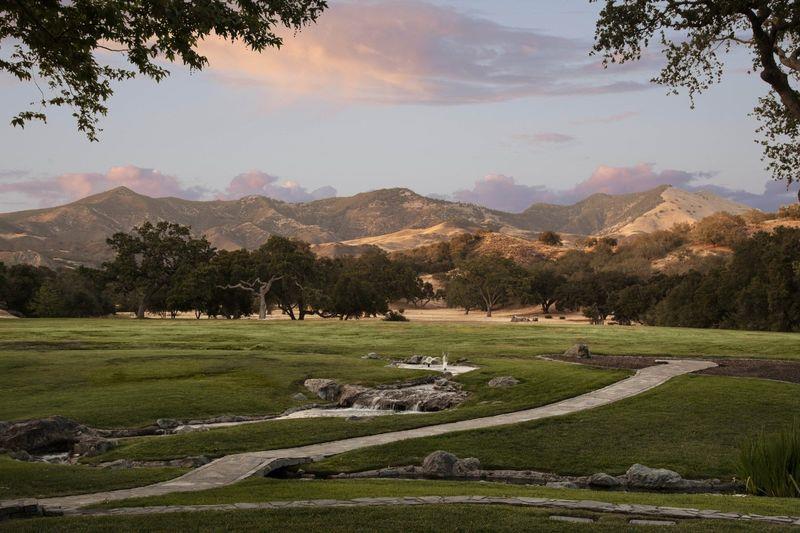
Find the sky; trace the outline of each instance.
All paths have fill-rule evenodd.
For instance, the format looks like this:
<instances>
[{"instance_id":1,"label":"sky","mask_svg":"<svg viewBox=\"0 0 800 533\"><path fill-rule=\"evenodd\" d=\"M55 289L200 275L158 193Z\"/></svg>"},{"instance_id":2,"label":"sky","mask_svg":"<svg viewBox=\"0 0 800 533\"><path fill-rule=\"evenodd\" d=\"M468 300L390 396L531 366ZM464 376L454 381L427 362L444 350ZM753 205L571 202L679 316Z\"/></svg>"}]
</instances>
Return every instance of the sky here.
<instances>
[{"instance_id":1,"label":"sky","mask_svg":"<svg viewBox=\"0 0 800 533\"><path fill-rule=\"evenodd\" d=\"M667 89L648 82L663 64L659 49L649 49L641 62L603 69L599 58L590 56L598 5L584 0L334 0L316 25L286 37L283 48L256 54L238 45L211 38L200 44L211 65L193 74L180 65L170 65L171 76L159 84L144 78L116 85L107 116L101 120L100 142L92 143L77 131L69 109L50 111L47 124L31 124L22 129L0 124L0 208L2 212L57 205L121 185L147 195L207 199L263 194L287 201L307 201L389 187L409 187L418 193L518 212L535 202L573 203L593 193L638 192L666 183L690 190L706 189L766 210L792 201L783 184L769 181L755 137L756 122L748 114L767 86L746 71L747 56L734 54L723 82L698 98L692 110L687 95L667 95ZM10 118L36 97L34 86L0 76L0 117Z\"/></svg>"}]
</instances>

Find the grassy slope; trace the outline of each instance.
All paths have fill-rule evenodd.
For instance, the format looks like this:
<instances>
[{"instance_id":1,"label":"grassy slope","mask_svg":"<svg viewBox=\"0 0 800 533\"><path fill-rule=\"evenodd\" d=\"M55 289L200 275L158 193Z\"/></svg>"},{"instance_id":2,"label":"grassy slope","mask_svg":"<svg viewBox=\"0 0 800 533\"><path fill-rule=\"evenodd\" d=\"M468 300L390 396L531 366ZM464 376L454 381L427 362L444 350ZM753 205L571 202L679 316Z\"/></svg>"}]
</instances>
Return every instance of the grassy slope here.
<instances>
[{"instance_id":1,"label":"grassy slope","mask_svg":"<svg viewBox=\"0 0 800 533\"><path fill-rule=\"evenodd\" d=\"M137 498L95 506L105 508L174 505L197 505L231 503L323 499L348 499L366 497L484 495L489 496L516 496L600 501L614 503L626 503L719 510L725 512L754 513L765 515L799 515L797 499L785 498L747 497L725 495L634 493L618 491L599 491L575 489L550 489L543 487L496 483L456 481L370 479L366 480L283 480L267 478L252 478L227 487L200 492L176 493L158 497Z\"/></svg>"},{"instance_id":2,"label":"grassy slope","mask_svg":"<svg viewBox=\"0 0 800 533\"><path fill-rule=\"evenodd\" d=\"M315 531L338 532L479 531L491 532L530 531L551 532L598 531L602 532L641 531L642 527L628 525L629 516L594 514L579 511L538 509L503 506L430 505L411 507L377 507L353 509L292 509L268 511L236 511L183 513L130 516L50 518L11 521L0 524L0 531L31 532L57 528L59 532L126 531ZM668 529L674 532L694 532L700 527L706 532L785 531L784 527L757 523L685 520ZM595 518L595 524L585 525L555 521L548 518L553 514Z\"/></svg>"},{"instance_id":3,"label":"grassy slope","mask_svg":"<svg viewBox=\"0 0 800 533\"><path fill-rule=\"evenodd\" d=\"M42 497L83 493L89 490L111 490L145 485L173 478L186 471L178 468L148 468L125 470L111 470L78 466L55 465L40 463L26 463L12 460L0 454L0 500L26 497Z\"/></svg>"},{"instance_id":4,"label":"grassy slope","mask_svg":"<svg viewBox=\"0 0 800 533\"><path fill-rule=\"evenodd\" d=\"M145 459L167 459L202 454L215 456L251 450L259 450L295 446L471 418L546 404L598 388L622 378L628 374L618 371L606 371L539 360L501 359L485 360L474 359L483 365L480 369L458 377L471 394L470 399L458 408L439 413L382 417L352 421L339 418L280 420L166 437L132 439L116 449L92 460L105 461L120 458ZM518 377L523 383L512 388L494 389L484 386L492 376L510 374ZM403 370L396 370L395 377L404 376Z\"/></svg>"},{"instance_id":5,"label":"grassy slope","mask_svg":"<svg viewBox=\"0 0 800 533\"><path fill-rule=\"evenodd\" d=\"M457 433L369 448L340 455L323 462L309 465L307 469L322 472L358 471L390 465L417 464L429 453L442 448L463 457L477 456L486 468L533 469L575 474L589 474L600 471L616 474L623 473L631 464L639 462L650 466L672 468L687 477L729 477L735 475L738 447L741 439L763 427L773 429L790 422L800 411L800 385L751 379L710 376L681 376L648 393L597 409L571 415L511 426Z\"/></svg>"}]
</instances>

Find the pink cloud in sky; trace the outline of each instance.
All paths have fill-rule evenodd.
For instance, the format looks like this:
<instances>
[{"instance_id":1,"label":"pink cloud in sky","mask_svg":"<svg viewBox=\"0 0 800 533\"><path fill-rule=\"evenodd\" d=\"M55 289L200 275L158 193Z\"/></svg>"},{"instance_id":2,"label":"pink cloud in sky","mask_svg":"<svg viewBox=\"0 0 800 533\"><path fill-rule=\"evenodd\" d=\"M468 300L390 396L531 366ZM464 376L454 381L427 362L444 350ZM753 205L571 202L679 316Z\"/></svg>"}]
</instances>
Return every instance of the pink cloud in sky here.
<instances>
[{"instance_id":1,"label":"pink cloud in sky","mask_svg":"<svg viewBox=\"0 0 800 533\"><path fill-rule=\"evenodd\" d=\"M594 194L602 193L614 195L646 191L662 185L670 185L690 191L709 191L720 196L767 211L774 211L780 206L795 202L800 185L795 184L787 189L786 184L767 180L762 193L754 193L706 183L712 173L667 169L659 171L650 162L626 167L599 166L587 179L568 189L556 190L542 186L519 184L513 177L500 174L490 174L476 181L472 188L458 191L442 198L474 203L494 209L511 212L521 212L534 203L572 204Z\"/></svg>"},{"instance_id":2,"label":"pink cloud in sky","mask_svg":"<svg viewBox=\"0 0 800 533\"><path fill-rule=\"evenodd\" d=\"M253 170L239 175L233 178L221 197L229 199L237 199L245 196L256 195L266 196L288 202L304 202L336 196L337 192L332 186L326 186L310 191L296 182L288 180L280 184L278 177L259 171Z\"/></svg>"},{"instance_id":3,"label":"pink cloud in sky","mask_svg":"<svg viewBox=\"0 0 800 533\"><path fill-rule=\"evenodd\" d=\"M57 204L69 202L121 186L125 186L145 195L156 197L174 196L189 199L198 199L203 197L207 191L199 187L183 187L175 176L164 174L156 170L129 165L113 167L105 173L68 173L45 179L26 178L7 183L0 183L0 192L20 194L36 201L41 206Z\"/></svg>"},{"instance_id":4,"label":"pink cloud in sky","mask_svg":"<svg viewBox=\"0 0 800 533\"><path fill-rule=\"evenodd\" d=\"M242 44L211 37L202 42L201 51L210 61L209 70L229 82L251 86L258 85L293 96L312 95L323 98L392 103L454 104L505 100L536 95L589 94L641 90L649 87L648 75L634 69L651 69L653 65L643 62L627 67L631 79L623 80L600 67L600 59L588 56L592 41L567 38L538 31L507 26L463 12L454 7L412 0L382 0L369 2L344 1L333 3L316 24L296 34L284 35L284 43L280 50L267 50L260 54L249 51Z\"/></svg>"},{"instance_id":5,"label":"pink cloud in sky","mask_svg":"<svg viewBox=\"0 0 800 533\"><path fill-rule=\"evenodd\" d=\"M220 193L203 187L183 185L177 177L151 169L129 165L113 167L105 173L67 173L48 178L34 178L25 173L16 172L7 176L0 173L0 193L21 197L39 207L58 205L70 202L124 185L137 193L153 197L176 197L192 200L201 200L215 198L237 199L249 195L262 195L288 202L304 202L337 195L336 189L326 186L310 191L294 181L279 182L279 178L259 171L252 171L239 175L232 179L225 191ZM13 205L21 203L14 200ZM6 181L7 177L14 181Z\"/></svg>"}]
</instances>

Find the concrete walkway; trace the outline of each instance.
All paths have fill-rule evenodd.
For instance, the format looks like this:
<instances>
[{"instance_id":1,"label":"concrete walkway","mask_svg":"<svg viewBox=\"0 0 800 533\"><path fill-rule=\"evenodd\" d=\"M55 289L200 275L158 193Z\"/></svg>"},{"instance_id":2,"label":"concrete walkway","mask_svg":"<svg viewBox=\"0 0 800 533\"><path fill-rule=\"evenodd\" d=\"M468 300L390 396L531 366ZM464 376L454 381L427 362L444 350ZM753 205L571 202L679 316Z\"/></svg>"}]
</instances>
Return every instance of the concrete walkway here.
<instances>
[{"instance_id":1,"label":"concrete walkway","mask_svg":"<svg viewBox=\"0 0 800 533\"><path fill-rule=\"evenodd\" d=\"M546 498L518 497L468 496L424 496L422 497L392 497L358 498L346 500L313 500L204 505L163 506L81 510L66 510L63 515L76 516L123 516L212 511L265 510L296 508L330 508L378 506L439 505L452 504L504 505L599 512L651 517L657 519L698 519L755 522L800 526L800 516L769 516L713 510L656 506L641 504L612 503L589 500L573 500Z\"/></svg>"},{"instance_id":2,"label":"concrete walkway","mask_svg":"<svg viewBox=\"0 0 800 533\"><path fill-rule=\"evenodd\" d=\"M265 473L281 467L313 461L362 448L391 443L402 440L442 435L448 433L515 424L574 413L602 406L637 395L660 385L673 377L716 366L714 362L695 360L665 360L664 363L638 370L635 375L600 389L582 395L544 406L505 414L354 438L298 447L246 453L225 456L175 479L143 487L82 495L59 497L40 500L40 504L46 507L59 507L65 509L73 509L94 504L137 497L156 496L176 492L200 491L225 486L259 473Z\"/></svg>"}]
</instances>

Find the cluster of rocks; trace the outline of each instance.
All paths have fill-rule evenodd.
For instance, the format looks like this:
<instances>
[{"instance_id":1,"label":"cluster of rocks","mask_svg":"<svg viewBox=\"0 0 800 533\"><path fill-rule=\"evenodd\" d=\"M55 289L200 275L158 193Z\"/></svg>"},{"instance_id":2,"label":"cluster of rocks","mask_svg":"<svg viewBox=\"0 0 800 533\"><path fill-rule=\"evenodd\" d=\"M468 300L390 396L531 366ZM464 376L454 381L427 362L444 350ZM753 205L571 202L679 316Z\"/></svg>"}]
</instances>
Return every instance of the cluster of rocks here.
<instances>
[{"instance_id":1,"label":"cluster of rocks","mask_svg":"<svg viewBox=\"0 0 800 533\"><path fill-rule=\"evenodd\" d=\"M420 466L403 466L353 473L341 473L331 477L336 478L444 478L491 481L524 484L543 485L550 488L587 488L613 490L626 490L676 492L732 492L742 487L734 483L721 481L717 479L705 480L685 480L676 472L665 469L652 468L639 464L632 465L624 475L614 476L604 473L599 473L588 476L561 476L549 473L526 470L487 470L481 469L480 461L475 458L460 459L452 453L440 450L427 455Z\"/></svg>"},{"instance_id":2,"label":"cluster of rocks","mask_svg":"<svg viewBox=\"0 0 800 533\"><path fill-rule=\"evenodd\" d=\"M493 378L488 382L488 386L492 388L505 388L514 386L520 383L518 379L511 376L499 376Z\"/></svg>"},{"instance_id":3,"label":"cluster of rocks","mask_svg":"<svg viewBox=\"0 0 800 533\"><path fill-rule=\"evenodd\" d=\"M538 317L530 317L518 316L514 315L510 318L512 323L527 322L538 322Z\"/></svg>"},{"instance_id":4,"label":"cluster of rocks","mask_svg":"<svg viewBox=\"0 0 800 533\"><path fill-rule=\"evenodd\" d=\"M104 462L97 464L98 467L113 470L118 470L145 467L165 467L188 468L196 468L209 463L212 460L206 456L190 456L183 458L170 460L154 461L139 461L124 459L119 459L114 461Z\"/></svg>"},{"instance_id":5,"label":"cluster of rocks","mask_svg":"<svg viewBox=\"0 0 800 533\"><path fill-rule=\"evenodd\" d=\"M574 345L565 351L563 355L566 357L583 358L592 358L588 345L581 343L579 343Z\"/></svg>"},{"instance_id":6,"label":"cluster of rocks","mask_svg":"<svg viewBox=\"0 0 800 533\"><path fill-rule=\"evenodd\" d=\"M411 356L406 359L401 361L403 364L416 365L433 366L438 365L442 365L442 359L438 357L426 356L417 354Z\"/></svg>"},{"instance_id":7,"label":"cluster of rocks","mask_svg":"<svg viewBox=\"0 0 800 533\"><path fill-rule=\"evenodd\" d=\"M9 452L10 456L18 460L31 461L40 461L45 456L62 453L89 456L96 455L107 452L114 447L115 442L107 438L103 431L93 429L61 416L52 416L47 418L26 420L15 422L0 422L0 449Z\"/></svg>"},{"instance_id":8,"label":"cluster of rocks","mask_svg":"<svg viewBox=\"0 0 800 533\"><path fill-rule=\"evenodd\" d=\"M420 411L424 412L439 411L454 407L465 401L468 395L459 383L452 381L445 377L429 376L394 384L382 385L374 387L365 387L357 385L341 384L331 379L308 379L303 383L306 388L323 400L335 403L338 407L403 411Z\"/></svg>"}]
</instances>

